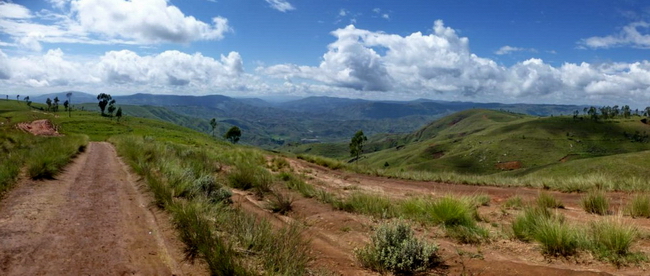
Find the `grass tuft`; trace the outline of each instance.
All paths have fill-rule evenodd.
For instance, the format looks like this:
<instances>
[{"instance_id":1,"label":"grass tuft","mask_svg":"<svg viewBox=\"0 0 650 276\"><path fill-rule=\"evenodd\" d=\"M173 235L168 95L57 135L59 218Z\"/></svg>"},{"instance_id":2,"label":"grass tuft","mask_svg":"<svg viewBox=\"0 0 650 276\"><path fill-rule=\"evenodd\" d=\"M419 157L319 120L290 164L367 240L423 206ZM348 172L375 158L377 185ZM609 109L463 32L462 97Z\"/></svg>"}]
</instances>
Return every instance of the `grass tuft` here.
<instances>
[{"instance_id":1,"label":"grass tuft","mask_svg":"<svg viewBox=\"0 0 650 276\"><path fill-rule=\"evenodd\" d=\"M522 196L516 195L507 199L504 204L503 207L507 209L519 209L523 208L524 204Z\"/></svg>"},{"instance_id":2,"label":"grass tuft","mask_svg":"<svg viewBox=\"0 0 650 276\"><path fill-rule=\"evenodd\" d=\"M541 192L538 197L536 201L537 206L541 208L564 208L564 206L562 202L557 199L552 195L546 192Z\"/></svg>"},{"instance_id":3,"label":"grass tuft","mask_svg":"<svg viewBox=\"0 0 650 276\"><path fill-rule=\"evenodd\" d=\"M609 213L609 200L604 192L600 191L593 191L588 193L582 198L581 203L582 207L586 212L601 215L605 215Z\"/></svg>"},{"instance_id":4,"label":"grass tuft","mask_svg":"<svg viewBox=\"0 0 650 276\"><path fill-rule=\"evenodd\" d=\"M632 199L630 203L626 206L625 211L626 214L635 218L638 217L646 218L650 218L650 197L646 194L636 194Z\"/></svg>"},{"instance_id":5,"label":"grass tuft","mask_svg":"<svg viewBox=\"0 0 650 276\"><path fill-rule=\"evenodd\" d=\"M601 259L609 261L619 266L631 261L636 262L645 258L642 254L635 254L631 252L631 248L634 243L639 237L639 230L633 225L626 223L620 218L607 218L590 223L590 239L591 243L590 249Z\"/></svg>"}]
</instances>

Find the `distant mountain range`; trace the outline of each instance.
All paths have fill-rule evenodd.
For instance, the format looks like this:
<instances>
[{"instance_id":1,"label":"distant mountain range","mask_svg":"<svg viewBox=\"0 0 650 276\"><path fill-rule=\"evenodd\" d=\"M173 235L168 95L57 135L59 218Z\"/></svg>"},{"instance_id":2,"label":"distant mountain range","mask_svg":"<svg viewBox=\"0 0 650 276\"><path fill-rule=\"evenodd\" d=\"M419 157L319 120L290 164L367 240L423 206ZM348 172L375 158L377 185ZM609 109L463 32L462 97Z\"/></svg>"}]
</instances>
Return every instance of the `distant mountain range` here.
<instances>
[{"instance_id":1,"label":"distant mountain range","mask_svg":"<svg viewBox=\"0 0 650 276\"><path fill-rule=\"evenodd\" d=\"M182 122L188 122L190 117L206 121L216 117L220 123L220 130L233 125L239 126L243 131L242 142L264 147L271 148L292 142L296 143L304 139L313 139L324 142L338 141L347 139L361 128L368 135L383 133L405 133L413 131L438 118L455 112L474 108L499 109L539 116L569 114L576 110L582 110L583 106L570 105L478 103L468 102L450 102L421 99L410 101L381 101L328 97L313 97L277 103L255 98L234 98L221 95L192 96L173 95L134 94L126 96L114 96L118 106L126 105L162 107L172 113L159 117L168 121L173 121L174 113L182 115ZM43 103L49 98L59 97L62 103L66 98L66 93L72 93L72 104L97 103L96 95L75 91L68 91L31 97L31 101ZM208 131L204 123L193 122L190 126L201 131ZM153 112L135 112L141 114L160 114L162 110L158 108ZM92 109L93 104L85 104L86 109Z\"/></svg>"}]
</instances>

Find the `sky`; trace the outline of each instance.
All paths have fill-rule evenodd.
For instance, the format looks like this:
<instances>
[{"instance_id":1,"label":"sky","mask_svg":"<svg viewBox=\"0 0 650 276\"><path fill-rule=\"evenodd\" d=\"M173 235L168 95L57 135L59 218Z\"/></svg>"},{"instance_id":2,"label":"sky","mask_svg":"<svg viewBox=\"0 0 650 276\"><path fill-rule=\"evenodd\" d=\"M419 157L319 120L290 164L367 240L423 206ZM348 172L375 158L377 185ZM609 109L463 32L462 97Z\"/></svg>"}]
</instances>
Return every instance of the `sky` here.
<instances>
[{"instance_id":1,"label":"sky","mask_svg":"<svg viewBox=\"0 0 650 276\"><path fill-rule=\"evenodd\" d=\"M218 94L236 97L289 97L328 96L385 100L409 100L421 98L454 101L569 104L650 106L650 2L630 0L570 0L496 0L490 1L434 0L184 0L80 0L0 1L0 94L34 95L72 90L117 95L140 93L194 95Z\"/></svg>"}]
</instances>

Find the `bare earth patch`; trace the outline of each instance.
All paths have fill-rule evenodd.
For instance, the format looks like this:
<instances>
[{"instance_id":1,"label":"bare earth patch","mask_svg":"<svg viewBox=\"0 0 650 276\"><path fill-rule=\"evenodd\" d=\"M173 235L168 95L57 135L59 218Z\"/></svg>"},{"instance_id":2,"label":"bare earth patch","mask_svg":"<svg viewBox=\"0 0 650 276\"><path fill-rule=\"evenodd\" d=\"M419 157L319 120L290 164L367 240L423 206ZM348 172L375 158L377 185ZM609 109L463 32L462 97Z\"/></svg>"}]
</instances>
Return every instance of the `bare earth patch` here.
<instances>
[{"instance_id":1,"label":"bare earth patch","mask_svg":"<svg viewBox=\"0 0 650 276\"><path fill-rule=\"evenodd\" d=\"M61 136L61 135L50 121L46 119L42 119L40 120L36 120L30 123L20 123L16 126L19 129L37 136Z\"/></svg>"},{"instance_id":2,"label":"bare earth patch","mask_svg":"<svg viewBox=\"0 0 650 276\"><path fill-rule=\"evenodd\" d=\"M5 196L0 205L0 275L206 275L205 268L183 262L182 245L175 237L174 231L165 214L150 206L151 199L140 191L138 184L118 157L111 144L103 142L89 144L88 150L80 155L54 180L42 181L24 180Z\"/></svg>"},{"instance_id":3,"label":"bare earth patch","mask_svg":"<svg viewBox=\"0 0 650 276\"><path fill-rule=\"evenodd\" d=\"M618 268L613 265L596 260L588 252L567 259L559 258L547 258L542 255L538 244L521 242L504 236L498 236L492 243L479 245L461 245L446 236L440 228L415 224L415 230L422 236L432 239L440 245L440 253L447 268L431 273L447 275L493 275L497 276L516 275L648 275L646 268L647 264ZM503 209L501 205L511 196L519 195L526 201L533 201L538 195L540 191L536 189L462 185L445 183L412 181L365 175L329 169L301 160L288 159L295 173L305 175L307 181L318 188L341 196L345 196L355 192L378 194L394 199L403 199L408 197L427 196L438 197L448 195L458 196L480 194L488 194L491 199L490 205L478 207L479 214L486 222L481 223L496 236L509 228L512 221L519 211ZM361 272L351 252L368 241L373 229L380 221L367 216L336 211L332 207L312 199L302 198L294 202L294 210L288 215L307 225L311 233L318 232L311 237L326 236L330 238L329 243L348 253L345 256L348 261L328 262L320 259L321 255L315 254L315 265L326 267L339 275L355 275ZM567 220L576 223L585 223L601 217L586 213L580 206L581 194L546 191L564 203L567 208L555 210L566 216ZM607 194L611 200L613 213L617 213L632 195L618 192L611 192ZM644 233L650 232L650 219L622 218L635 225ZM632 249L650 255L650 241L644 238Z\"/></svg>"}]
</instances>

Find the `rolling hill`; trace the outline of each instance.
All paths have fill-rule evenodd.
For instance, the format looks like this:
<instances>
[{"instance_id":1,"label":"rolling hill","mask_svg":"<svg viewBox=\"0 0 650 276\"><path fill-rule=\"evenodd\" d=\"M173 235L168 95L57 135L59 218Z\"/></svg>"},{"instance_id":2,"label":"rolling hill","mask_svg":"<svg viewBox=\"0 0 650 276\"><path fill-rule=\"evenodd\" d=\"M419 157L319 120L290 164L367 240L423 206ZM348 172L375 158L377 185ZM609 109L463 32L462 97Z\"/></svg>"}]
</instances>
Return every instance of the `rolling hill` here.
<instances>
[{"instance_id":1,"label":"rolling hill","mask_svg":"<svg viewBox=\"0 0 650 276\"><path fill-rule=\"evenodd\" d=\"M562 116L548 117L537 117L523 114L483 109L473 109L459 112L435 121L410 134L400 135L371 137L365 148L367 153L360 163L371 168L407 171L446 172L465 174L517 176L533 175L558 177L597 172L608 173L615 171L622 172L631 167L630 163L641 164L634 171L644 171L648 162L642 159L649 156L650 145L647 136L650 131L650 126L640 121L641 117L633 116L628 119L614 119L599 121ZM307 153L343 159L348 159L347 142L337 144L306 145L284 149L296 153Z\"/></svg>"}]
</instances>

